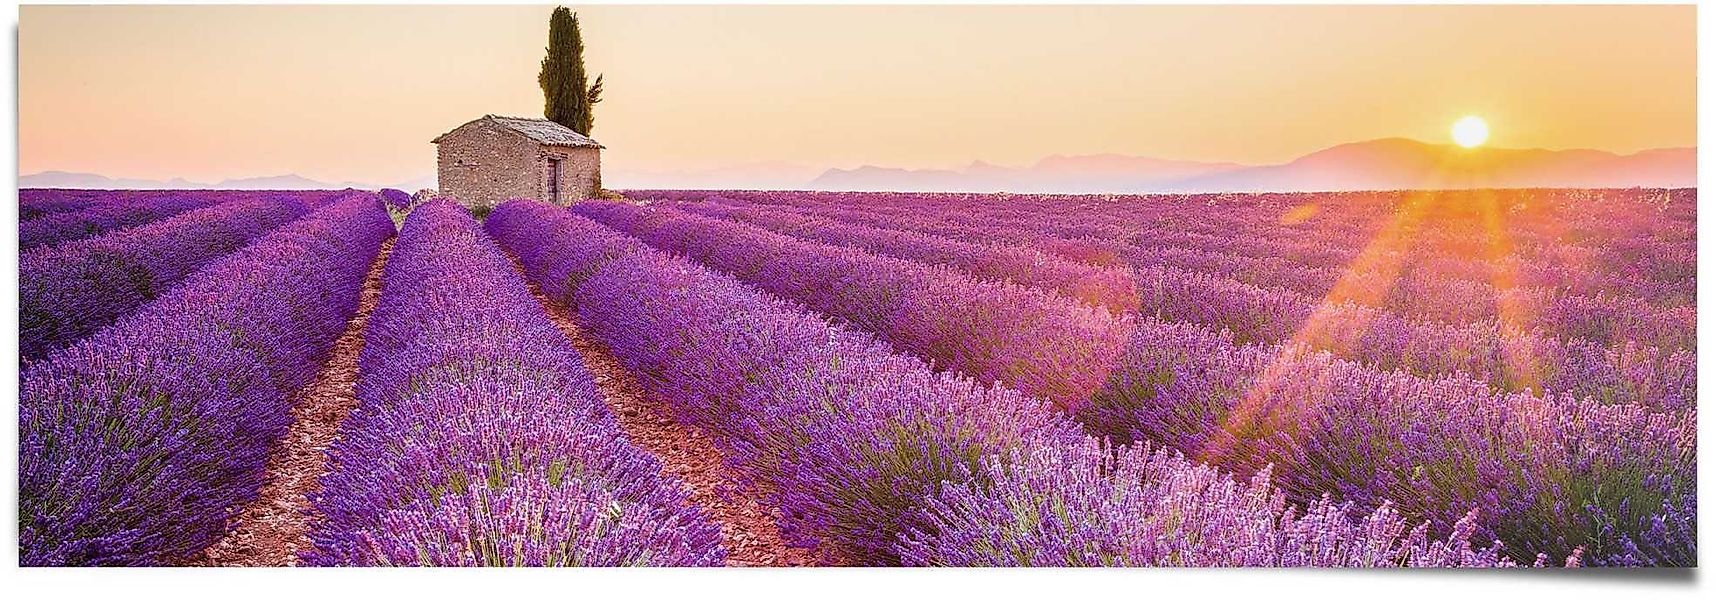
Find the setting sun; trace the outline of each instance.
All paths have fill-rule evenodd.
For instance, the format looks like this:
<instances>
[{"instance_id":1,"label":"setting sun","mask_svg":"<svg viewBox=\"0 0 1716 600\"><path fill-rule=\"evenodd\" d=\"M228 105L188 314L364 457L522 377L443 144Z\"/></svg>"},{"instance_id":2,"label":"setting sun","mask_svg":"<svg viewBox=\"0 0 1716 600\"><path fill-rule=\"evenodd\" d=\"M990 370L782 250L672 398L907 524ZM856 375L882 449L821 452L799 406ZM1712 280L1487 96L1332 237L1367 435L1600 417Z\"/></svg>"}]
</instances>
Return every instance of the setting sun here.
<instances>
[{"instance_id":1,"label":"setting sun","mask_svg":"<svg viewBox=\"0 0 1716 600\"><path fill-rule=\"evenodd\" d=\"M1458 120L1452 125L1451 134L1454 141L1459 145L1466 148L1472 148L1483 144L1489 136L1489 128L1487 124L1482 118L1475 116L1467 116Z\"/></svg>"}]
</instances>

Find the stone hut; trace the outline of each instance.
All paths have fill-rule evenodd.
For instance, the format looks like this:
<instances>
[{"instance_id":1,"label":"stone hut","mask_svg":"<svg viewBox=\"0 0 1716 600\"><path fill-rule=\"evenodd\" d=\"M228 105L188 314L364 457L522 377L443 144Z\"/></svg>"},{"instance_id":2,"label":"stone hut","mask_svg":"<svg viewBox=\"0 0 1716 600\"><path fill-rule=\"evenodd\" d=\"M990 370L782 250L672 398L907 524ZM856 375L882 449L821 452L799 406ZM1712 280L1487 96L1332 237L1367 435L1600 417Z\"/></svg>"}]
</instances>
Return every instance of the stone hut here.
<instances>
[{"instance_id":1,"label":"stone hut","mask_svg":"<svg viewBox=\"0 0 1716 600\"><path fill-rule=\"evenodd\" d=\"M450 195L468 207L490 207L513 198L531 198L563 205L597 197L600 186L600 143L550 120L484 115L432 140L438 147L438 185L443 195Z\"/></svg>"}]
</instances>

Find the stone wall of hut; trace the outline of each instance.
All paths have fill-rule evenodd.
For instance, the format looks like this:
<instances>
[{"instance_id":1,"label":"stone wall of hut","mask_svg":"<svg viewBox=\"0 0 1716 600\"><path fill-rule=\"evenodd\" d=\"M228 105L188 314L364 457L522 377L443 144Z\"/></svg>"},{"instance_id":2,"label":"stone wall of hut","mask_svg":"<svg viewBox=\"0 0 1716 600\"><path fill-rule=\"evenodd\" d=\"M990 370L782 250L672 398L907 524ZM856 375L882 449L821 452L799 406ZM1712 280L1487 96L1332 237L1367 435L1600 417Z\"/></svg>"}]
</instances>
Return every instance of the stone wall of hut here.
<instances>
[{"instance_id":1,"label":"stone wall of hut","mask_svg":"<svg viewBox=\"0 0 1716 600\"><path fill-rule=\"evenodd\" d=\"M560 205L596 198L600 185L600 148L545 146L490 121L479 119L444 136L438 145L438 188L443 195L451 195L468 207L490 207L514 198L549 200L550 159L559 159L561 163Z\"/></svg>"}]
</instances>

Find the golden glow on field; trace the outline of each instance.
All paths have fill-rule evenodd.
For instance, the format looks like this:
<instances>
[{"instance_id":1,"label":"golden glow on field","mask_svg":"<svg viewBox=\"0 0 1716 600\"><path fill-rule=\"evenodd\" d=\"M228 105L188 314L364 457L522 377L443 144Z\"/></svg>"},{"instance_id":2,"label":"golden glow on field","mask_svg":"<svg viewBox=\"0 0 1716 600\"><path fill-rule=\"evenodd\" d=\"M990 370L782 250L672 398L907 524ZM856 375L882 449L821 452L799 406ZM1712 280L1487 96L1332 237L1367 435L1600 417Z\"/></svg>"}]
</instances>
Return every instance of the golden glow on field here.
<instances>
[{"instance_id":1,"label":"golden glow on field","mask_svg":"<svg viewBox=\"0 0 1716 600\"><path fill-rule=\"evenodd\" d=\"M1303 380L1299 369L1302 362L1321 350L1345 357L1361 344L1378 312L1350 310L1351 306L1382 307L1416 256L1453 256L1482 260L1490 266L1489 283L1495 291L1498 328L1510 336L1529 331L1535 317L1527 303L1513 293L1518 277L1511 258L1516 252L1508 228L1507 195L1486 189L1472 193L1476 214L1463 217L1478 219L1484 234L1482 246L1475 250L1440 244L1423 234L1444 224L1451 216L1437 211L1437 192L1410 192L1345 268L1339 279L1245 392L1238 404L1227 413L1221 432L1207 439L1197 458L1212 465L1245 460L1258 442L1279 435L1301 440L1298 427L1315 419L1325 395L1279 393L1290 386L1327 386L1332 382ZM1511 389L1538 389L1542 366L1528 353L1506 345L1502 375ZM1460 119L1475 122L1476 128L1463 131L1458 121L1453 129L1457 144L1473 148L1487 139L1487 124L1476 116ZM1280 219L1283 224L1302 222L1316 213L1302 205L1286 211ZM1454 166L1446 163L1436 166L1436 172L1445 172Z\"/></svg>"},{"instance_id":2,"label":"golden glow on field","mask_svg":"<svg viewBox=\"0 0 1716 600\"><path fill-rule=\"evenodd\" d=\"M1296 225L1305 222L1318 213L1320 209L1318 205L1314 204L1304 204L1295 207L1289 210L1281 216L1280 221L1281 225Z\"/></svg>"},{"instance_id":3,"label":"golden glow on field","mask_svg":"<svg viewBox=\"0 0 1716 600\"><path fill-rule=\"evenodd\" d=\"M1456 121L1451 128L1451 135L1454 141L1459 145L1466 148L1472 148L1482 144L1489 138L1489 126L1482 118L1475 116L1466 116Z\"/></svg>"}]
</instances>

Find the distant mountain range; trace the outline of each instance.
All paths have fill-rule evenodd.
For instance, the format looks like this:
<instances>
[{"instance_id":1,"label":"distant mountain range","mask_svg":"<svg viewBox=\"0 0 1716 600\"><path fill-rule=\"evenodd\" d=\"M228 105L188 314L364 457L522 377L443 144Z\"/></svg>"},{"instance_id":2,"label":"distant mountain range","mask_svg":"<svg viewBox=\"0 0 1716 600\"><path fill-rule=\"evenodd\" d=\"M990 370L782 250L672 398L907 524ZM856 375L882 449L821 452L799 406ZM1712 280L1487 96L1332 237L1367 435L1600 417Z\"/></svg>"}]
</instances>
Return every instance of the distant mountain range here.
<instances>
[{"instance_id":1,"label":"distant mountain range","mask_svg":"<svg viewBox=\"0 0 1716 600\"><path fill-rule=\"evenodd\" d=\"M1443 189L1485 187L1689 187L1697 185L1696 148L1664 148L1623 155L1603 151L1484 148L1471 149L1399 138L1389 138L1338 145L1275 166L1173 160L1112 154L1047 157L1027 167L1005 167L979 161L960 169L911 169L865 166L854 169L826 169L786 163L761 163L691 171L612 171L603 175L607 185L621 189L801 189L847 191L905 191L1122 193L1225 191L1331 191L1381 189ZM174 179L165 181L111 178L95 174L49 171L20 177L20 187L137 189L376 189L383 186L358 182L328 183L293 174L228 180L213 184ZM387 186L410 191L436 187L434 174Z\"/></svg>"},{"instance_id":2,"label":"distant mountain range","mask_svg":"<svg viewBox=\"0 0 1716 600\"><path fill-rule=\"evenodd\" d=\"M829 169L809 183L812 190L872 191L1064 192L1069 193L1156 191L1175 181L1243 169L1244 165L1171 160L1110 154L1077 156L1049 156L1028 167L1016 168L993 165L979 161L959 170L916 170L867 166L851 169Z\"/></svg>"},{"instance_id":3,"label":"distant mountain range","mask_svg":"<svg viewBox=\"0 0 1716 600\"><path fill-rule=\"evenodd\" d=\"M217 183L205 183L176 178L165 180L114 178L92 173L57 171L46 171L20 177L19 186L23 188L127 189L193 189L274 190L335 189L353 188L358 189L377 189L391 187L413 192L419 189L435 187L435 179L433 175L394 185L379 185L360 182L345 182L333 183L314 180L295 174L223 180Z\"/></svg>"},{"instance_id":4,"label":"distant mountain range","mask_svg":"<svg viewBox=\"0 0 1716 600\"><path fill-rule=\"evenodd\" d=\"M959 170L916 170L866 166L855 169L829 169L808 184L816 190L1113 193L1217 191L1331 191L1377 189L1438 189L1488 187L1686 187L1696 185L1696 148L1654 149L1624 156L1596 150L1562 150L1479 148L1472 149L1391 138L1339 145L1278 165L1251 166L1235 164L1168 160L1117 155L1052 156L1027 167L1008 168L978 162Z\"/></svg>"}]
</instances>

